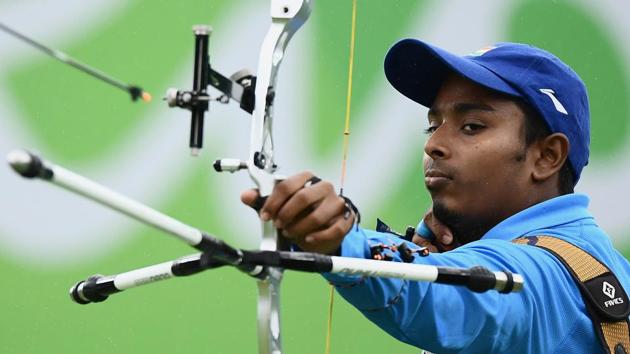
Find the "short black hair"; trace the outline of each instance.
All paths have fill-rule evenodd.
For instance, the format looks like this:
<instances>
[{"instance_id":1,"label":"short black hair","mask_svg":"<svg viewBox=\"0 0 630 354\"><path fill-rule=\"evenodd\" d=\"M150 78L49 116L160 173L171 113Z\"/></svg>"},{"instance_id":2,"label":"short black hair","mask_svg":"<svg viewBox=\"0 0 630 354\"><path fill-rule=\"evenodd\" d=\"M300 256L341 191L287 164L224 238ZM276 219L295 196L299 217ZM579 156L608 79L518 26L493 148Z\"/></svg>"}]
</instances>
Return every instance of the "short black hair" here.
<instances>
[{"instance_id":1,"label":"short black hair","mask_svg":"<svg viewBox=\"0 0 630 354\"><path fill-rule=\"evenodd\" d=\"M524 133L525 147L529 147L531 144L551 135L551 131L540 115L529 104L519 101L519 105L525 116L524 127ZM575 181L573 172L568 158L564 163L559 172L558 189L559 195L562 195L574 193L574 189Z\"/></svg>"}]
</instances>

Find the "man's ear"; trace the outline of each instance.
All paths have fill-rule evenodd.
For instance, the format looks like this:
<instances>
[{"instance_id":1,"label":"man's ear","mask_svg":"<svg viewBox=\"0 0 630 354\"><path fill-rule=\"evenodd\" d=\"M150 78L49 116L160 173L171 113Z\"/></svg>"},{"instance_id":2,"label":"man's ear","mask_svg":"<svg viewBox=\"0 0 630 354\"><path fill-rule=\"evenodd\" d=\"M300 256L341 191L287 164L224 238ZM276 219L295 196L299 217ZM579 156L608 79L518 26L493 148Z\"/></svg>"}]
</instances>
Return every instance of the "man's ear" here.
<instances>
[{"instance_id":1,"label":"man's ear","mask_svg":"<svg viewBox=\"0 0 630 354\"><path fill-rule=\"evenodd\" d=\"M534 163L532 173L532 177L535 182L543 182L551 177L562 168L568 156L570 145L568 138L562 133L554 133L540 140L534 144L535 148Z\"/></svg>"}]
</instances>

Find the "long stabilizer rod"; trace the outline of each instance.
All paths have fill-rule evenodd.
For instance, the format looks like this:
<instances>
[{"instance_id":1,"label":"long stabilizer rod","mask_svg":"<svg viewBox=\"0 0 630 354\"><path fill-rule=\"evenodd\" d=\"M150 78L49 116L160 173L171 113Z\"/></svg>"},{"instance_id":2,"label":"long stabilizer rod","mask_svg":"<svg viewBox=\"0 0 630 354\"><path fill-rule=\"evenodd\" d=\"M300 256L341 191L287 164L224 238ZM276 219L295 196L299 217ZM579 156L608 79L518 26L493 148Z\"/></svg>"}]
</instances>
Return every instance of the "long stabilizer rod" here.
<instances>
[{"instance_id":1,"label":"long stabilizer rod","mask_svg":"<svg viewBox=\"0 0 630 354\"><path fill-rule=\"evenodd\" d=\"M151 101L151 95L140 87L124 83L100 71L81 62L58 50L49 47L9 27L2 23L0 23L0 30L11 35L36 48L50 56L83 72L91 76L129 93L133 102L141 99L146 102Z\"/></svg>"},{"instance_id":2,"label":"long stabilizer rod","mask_svg":"<svg viewBox=\"0 0 630 354\"><path fill-rule=\"evenodd\" d=\"M313 253L278 251L242 251L243 256L241 265L275 267L299 271L317 273L325 272L372 277L397 278L415 281L423 281L454 285L465 286L472 291L481 293L490 290L496 290L502 293L519 292L523 286L523 278L518 274L499 271L492 272L483 267L464 268L442 267L427 265L322 255ZM174 261L166 262L111 276L95 275L72 286L70 292L71 299L80 304L105 301L110 295L135 287L177 277L192 275L207 269L217 268L225 263L214 261L211 255L204 253L186 256Z\"/></svg>"}]
</instances>

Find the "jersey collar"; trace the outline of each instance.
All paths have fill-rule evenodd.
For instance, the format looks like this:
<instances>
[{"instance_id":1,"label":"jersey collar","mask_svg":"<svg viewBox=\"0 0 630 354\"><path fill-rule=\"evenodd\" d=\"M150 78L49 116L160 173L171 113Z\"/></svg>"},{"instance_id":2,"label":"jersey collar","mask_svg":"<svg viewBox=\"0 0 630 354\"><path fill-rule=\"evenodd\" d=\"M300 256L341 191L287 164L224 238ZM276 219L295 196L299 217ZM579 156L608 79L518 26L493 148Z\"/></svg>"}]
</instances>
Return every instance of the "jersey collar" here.
<instances>
[{"instance_id":1,"label":"jersey collar","mask_svg":"<svg viewBox=\"0 0 630 354\"><path fill-rule=\"evenodd\" d=\"M510 241L521 236L534 234L539 230L549 229L559 225L568 224L584 219L594 219L587 209L590 200L586 195L573 193L553 198L532 206L517 213L499 223L485 234L481 239L499 239Z\"/></svg>"}]
</instances>

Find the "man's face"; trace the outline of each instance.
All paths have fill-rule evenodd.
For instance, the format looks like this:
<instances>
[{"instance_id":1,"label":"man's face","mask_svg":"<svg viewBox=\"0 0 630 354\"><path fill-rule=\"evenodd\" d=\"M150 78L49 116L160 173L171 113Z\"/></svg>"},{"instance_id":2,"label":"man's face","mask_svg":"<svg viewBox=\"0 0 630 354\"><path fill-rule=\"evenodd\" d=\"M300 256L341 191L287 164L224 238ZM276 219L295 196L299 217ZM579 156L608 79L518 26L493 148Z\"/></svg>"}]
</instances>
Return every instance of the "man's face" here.
<instances>
[{"instance_id":1,"label":"man's face","mask_svg":"<svg viewBox=\"0 0 630 354\"><path fill-rule=\"evenodd\" d=\"M513 100L452 74L442 86L428 114L430 136L426 142L424 161L425 183L432 197L434 215L452 229L460 242L466 243L477 239L499 222L530 205L528 194L531 184L530 171L524 143L524 113Z\"/></svg>"}]
</instances>

